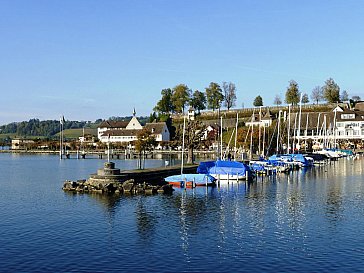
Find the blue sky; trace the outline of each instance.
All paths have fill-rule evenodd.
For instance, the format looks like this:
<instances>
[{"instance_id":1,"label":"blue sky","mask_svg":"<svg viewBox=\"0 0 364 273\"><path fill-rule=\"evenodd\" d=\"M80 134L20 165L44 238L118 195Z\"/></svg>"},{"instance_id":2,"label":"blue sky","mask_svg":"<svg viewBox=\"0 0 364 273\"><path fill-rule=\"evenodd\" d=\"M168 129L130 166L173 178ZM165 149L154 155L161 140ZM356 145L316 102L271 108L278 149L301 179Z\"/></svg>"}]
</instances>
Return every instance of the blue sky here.
<instances>
[{"instance_id":1,"label":"blue sky","mask_svg":"<svg viewBox=\"0 0 364 273\"><path fill-rule=\"evenodd\" d=\"M275 95L280 94L283 99L289 81L293 79L299 83L300 91L310 94L315 86L322 85L331 76L342 90L347 90L349 96L358 95L364 98L364 1L342 0L301 1L281 0L226 0L222 1L202 0L144 0L95 1L91 0L35 1L0 0L0 124L37 118L42 119L58 119L61 114L70 120L92 120L114 116L131 115L135 106L138 115L149 115L159 99L161 90L182 83L186 84L193 90L204 91L211 81L219 83L226 81L235 83L237 88L237 107L250 107L255 97L261 95L265 105L272 105Z\"/></svg>"}]
</instances>

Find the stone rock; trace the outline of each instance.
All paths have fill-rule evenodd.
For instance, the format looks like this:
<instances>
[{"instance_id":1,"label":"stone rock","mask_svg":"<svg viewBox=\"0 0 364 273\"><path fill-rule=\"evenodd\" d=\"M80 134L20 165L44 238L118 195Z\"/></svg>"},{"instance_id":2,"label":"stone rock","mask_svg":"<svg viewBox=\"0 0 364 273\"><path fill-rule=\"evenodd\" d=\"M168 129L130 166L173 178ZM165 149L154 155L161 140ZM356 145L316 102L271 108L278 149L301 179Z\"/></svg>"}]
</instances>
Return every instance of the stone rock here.
<instances>
[{"instance_id":1,"label":"stone rock","mask_svg":"<svg viewBox=\"0 0 364 273\"><path fill-rule=\"evenodd\" d=\"M174 190L172 185L168 184L164 185L160 188L163 192L165 194L169 194L173 193Z\"/></svg>"},{"instance_id":2,"label":"stone rock","mask_svg":"<svg viewBox=\"0 0 364 273\"><path fill-rule=\"evenodd\" d=\"M135 182L132 178L131 180L128 180L123 183L123 189L125 193L133 193L135 185Z\"/></svg>"}]
</instances>

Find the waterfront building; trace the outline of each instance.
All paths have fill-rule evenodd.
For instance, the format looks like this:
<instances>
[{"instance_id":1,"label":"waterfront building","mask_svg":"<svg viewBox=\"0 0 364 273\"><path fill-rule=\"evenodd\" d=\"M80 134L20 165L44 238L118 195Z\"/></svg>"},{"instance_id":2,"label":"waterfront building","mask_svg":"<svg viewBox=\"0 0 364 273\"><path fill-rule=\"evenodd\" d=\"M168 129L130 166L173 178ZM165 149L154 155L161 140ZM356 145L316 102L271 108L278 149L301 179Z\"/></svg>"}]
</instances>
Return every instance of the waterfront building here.
<instances>
[{"instance_id":1,"label":"waterfront building","mask_svg":"<svg viewBox=\"0 0 364 273\"><path fill-rule=\"evenodd\" d=\"M16 138L12 139L12 144L11 149L14 150L22 150L26 149L31 145L35 143L34 140L27 139L21 138Z\"/></svg>"},{"instance_id":2,"label":"waterfront building","mask_svg":"<svg viewBox=\"0 0 364 273\"><path fill-rule=\"evenodd\" d=\"M132 142L137 140L137 136L140 131L144 128L150 131L155 138L157 142L165 142L170 141L170 133L167 126L165 122L157 122L147 123L143 127L137 118L135 110L134 109L133 116L130 121L106 121L102 122L98 128L98 137L101 142L106 143L108 142L113 143L124 143L128 144Z\"/></svg>"},{"instance_id":3,"label":"waterfront building","mask_svg":"<svg viewBox=\"0 0 364 273\"><path fill-rule=\"evenodd\" d=\"M246 126L256 126L267 127L271 126L273 121L276 117L270 112L269 108L265 108L267 109L263 112L254 113L251 117L246 123Z\"/></svg>"},{"instance_id":4,"label":"waterfront building","mask_svg":"<svg viewBox=\"0 0 364 273\"><path fill-rule=\"evenodd\" d=\"M317 144L316 147L319 148L338 147L337 143L343 143L352 144L352 141L361 142L364 140L364 111L359 110L356 108L345 108L337 106L330 112L310 112L302 113L300 117L298 113L291 113L290 120L290 124L293 129L290 136L299 142L306 141L311 141ZM300 124L300 128L298 129L298 124ZM298 122L299 118L302 121Z\"/></svg>"}]
</instances>

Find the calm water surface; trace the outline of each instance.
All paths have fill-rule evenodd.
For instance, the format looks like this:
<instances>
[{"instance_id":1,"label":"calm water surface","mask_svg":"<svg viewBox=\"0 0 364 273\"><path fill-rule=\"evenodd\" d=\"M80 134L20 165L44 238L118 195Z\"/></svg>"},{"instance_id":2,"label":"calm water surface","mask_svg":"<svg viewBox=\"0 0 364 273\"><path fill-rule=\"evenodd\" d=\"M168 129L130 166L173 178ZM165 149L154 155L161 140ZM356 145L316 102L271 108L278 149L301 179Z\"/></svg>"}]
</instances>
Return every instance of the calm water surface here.
<instances>
[{"instance_id":1,"label":"calm water surface","mask_svg":"<svg viewBox=\"0 0 364 273\"><path fill-rule=\"evenodd\" d=\"M273 178L259 179L251 184L235 184L228 187L188 190L177 190L171 195L109 197L100 195L74 194L65 193L61 189L64 180L86 178L104 165L104 161L95 159L81 160L59 160L57 156L23 156L0 153L0 272L247 272L347 272L364 271L364 158L356 161L343 159L328 167L319 167ZM114 160L118 168L125 169L135 168L136 161ZM165 162L161 160L147 161L147 166L162 166Z\"/></svg>"}]
</instances>

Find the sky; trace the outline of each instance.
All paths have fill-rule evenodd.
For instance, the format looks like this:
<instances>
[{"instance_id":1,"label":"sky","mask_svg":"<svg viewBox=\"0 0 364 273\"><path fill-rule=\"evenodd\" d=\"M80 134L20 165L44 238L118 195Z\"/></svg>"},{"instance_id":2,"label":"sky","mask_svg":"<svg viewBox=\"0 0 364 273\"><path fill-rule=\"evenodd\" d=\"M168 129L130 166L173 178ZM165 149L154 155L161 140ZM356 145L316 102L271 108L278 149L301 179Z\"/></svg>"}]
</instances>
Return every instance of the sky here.
<instances>
[{"instance_id":1,"label":"sky","mask_svg":"<svg viewBox=\"0 0 364 273\"><path fill-rule=\"evenodd\" d=\"M40 0L0 0L0 125L37 118L41 120L56 119L63 115L66 120L93 121L110 117L131 115L135 107L137 116L148 116L161 97L161 90L185 83L192 91L204 91L210 82L233 82L237 89L237 99L235 108L251 107L255 96L262 96L264 105L273 105L274 96L280 95L283 100L290 80L296 80L300 91L310 95L314 87L323 85L330 77L351 96L358 95L364 98L364 1L354 0L307 0L303 1L281 0L119 0L64 0L60 1Z\"/></svg>"}]
</instances>

